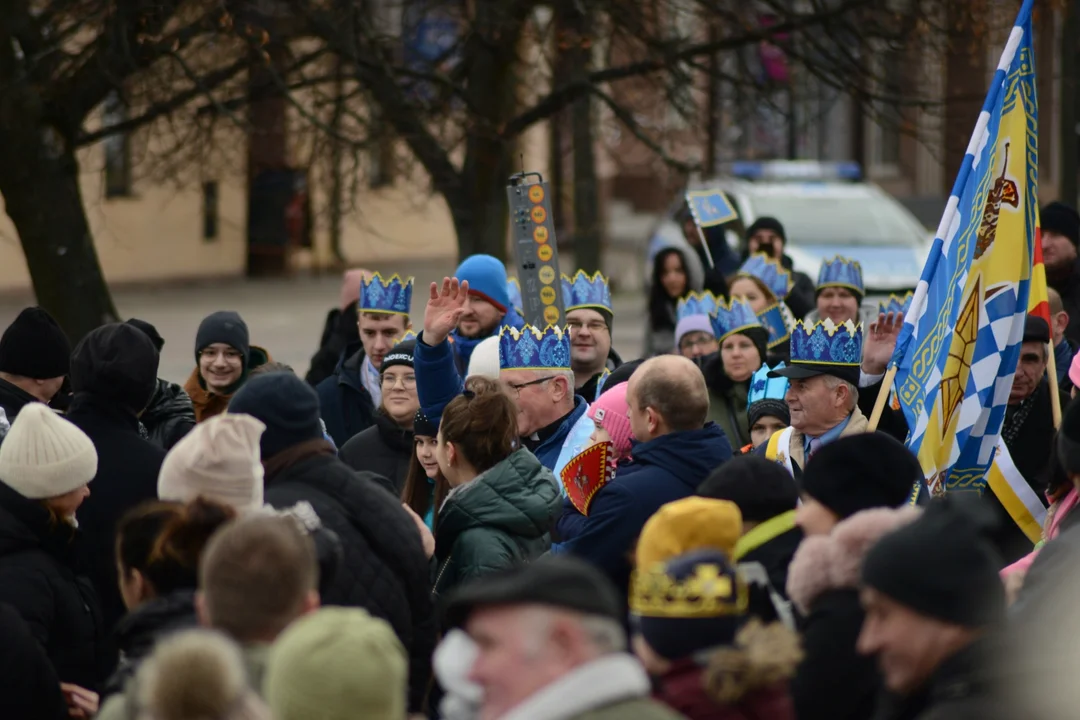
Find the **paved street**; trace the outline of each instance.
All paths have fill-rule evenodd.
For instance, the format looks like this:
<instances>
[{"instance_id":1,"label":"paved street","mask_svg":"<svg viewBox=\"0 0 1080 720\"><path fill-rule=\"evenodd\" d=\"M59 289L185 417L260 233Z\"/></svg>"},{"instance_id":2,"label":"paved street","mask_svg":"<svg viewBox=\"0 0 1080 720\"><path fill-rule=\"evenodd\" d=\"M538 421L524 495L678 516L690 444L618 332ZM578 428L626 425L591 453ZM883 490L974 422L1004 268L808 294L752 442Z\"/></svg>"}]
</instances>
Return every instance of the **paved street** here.
<instances>
[{"instance_id":1,"label":"paved street","mask_svg":"<svg viewBox=\"0 0 1080 720\"><path fill-rule=\"evenodd\" d=\"M194 366L194 337L201 318L216 310L237 310L249 325L253 343L267 348L275 359L288 363L303 375L317 346L327 313L338 301L340 277L304 277L287 280L229 280L177 286L114 289L114 299L121 318L139 317L154 324L166 341L161 360L160 376L183 383ZM638 294L616 296L615 348L626 359L640 356L644 331L644 299ZM452 261L428 262L387 267L371 266L372 270L397 270L417 277L413 306L413 323L420 326L428 284L453 269ZM0 297L0 327L6 327L23 307L33 301L28 297Z\"/></svg>"}]
</instances>

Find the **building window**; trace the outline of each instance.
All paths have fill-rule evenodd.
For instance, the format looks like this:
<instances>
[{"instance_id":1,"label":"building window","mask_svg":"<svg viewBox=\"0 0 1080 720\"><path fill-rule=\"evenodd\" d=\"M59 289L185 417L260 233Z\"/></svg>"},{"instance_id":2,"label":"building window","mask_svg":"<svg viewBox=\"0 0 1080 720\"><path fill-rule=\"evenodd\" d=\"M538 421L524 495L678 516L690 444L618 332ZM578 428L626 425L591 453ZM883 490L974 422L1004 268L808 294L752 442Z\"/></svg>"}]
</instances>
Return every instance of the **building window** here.
<instances>
[{"instance_id":1,"label":"building window","mask_svg":"<svg viewBox=\"0 0 1080 720\"><path fill-rule=\"evenodd\" d=\"M218 223L219 201L218 183L214 181L203 182L202 188L203 208L203 239L208 242L216 240L218 236Z\"/></svg>"},{"instance_id":2,"label":"building window","mask_svg":"<svg viewBox=\"0 0 1080 720\"><path fill-rule=\"evenodd\" d=\"M119 132L109 136L103 141L105 158L105 197L110 198L131 196L132 192L132 182L130 138L128 132ZM103 109L102 122L104 127L113 126L128 120L128 110L120 94L115 91L106 96Z\"/></svg>"}]
</instances>

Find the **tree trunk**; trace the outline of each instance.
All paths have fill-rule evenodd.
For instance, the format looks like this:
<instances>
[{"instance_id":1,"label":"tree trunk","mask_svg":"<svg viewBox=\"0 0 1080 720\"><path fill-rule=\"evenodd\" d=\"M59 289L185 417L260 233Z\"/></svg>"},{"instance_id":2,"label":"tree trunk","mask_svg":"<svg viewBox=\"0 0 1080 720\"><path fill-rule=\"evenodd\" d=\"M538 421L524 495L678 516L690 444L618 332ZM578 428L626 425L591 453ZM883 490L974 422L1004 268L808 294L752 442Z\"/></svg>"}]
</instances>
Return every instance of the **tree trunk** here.
<instances>
[{"instance_id":1,"label":"tree trunk","mask_svg":"<svg viewBox=\"0 0 1080 720\"><path fill-rule=\"evenodd\" d=\"M594 148L595 138L591 112L592 104L592 94L585 94L574 102L572 112L574 199L574 256L577 268L562 268L570 275L579 268L591 274L601 268L601 236L598 189ZM578 79L584 80L592 68L592 43L589 10L573 2L568 24L573 34L572 48L574 72Z\"/></svg>"},{"instance_id":2,"label":"tree trunk","mask_svg":"<svg viewBox=\"0 0 1080 720\"><path fill-rule=\"evenodd\" d=\"M342 245L343 197L344 192L343 173L343 159L344 151L343 144L336 136L328 139L331 145L330 167L329 212L330 247L334 261L343 267L346 263ZM335 59L334 80L334 108L331 120L331 127L335 134L340 135L345 103L344 94L345 88L343 62L341 58Z\"/></svg>"},{"instance_id":3,"label":"tree trunk","mask_svg":"<svg viewBox=\"0 0 1080 720\"><path fill-rule=\"evenodd\" d=\"M74 344L90 331L103 324L119 320L100 266L86 216L78 181L79 170L75 155L52 129L36 127L31 120L22 128L11 128L5 121L0 123L0 186L7 213L18 232L38 303L56 319Z\"/></svg>"}]
</instances>

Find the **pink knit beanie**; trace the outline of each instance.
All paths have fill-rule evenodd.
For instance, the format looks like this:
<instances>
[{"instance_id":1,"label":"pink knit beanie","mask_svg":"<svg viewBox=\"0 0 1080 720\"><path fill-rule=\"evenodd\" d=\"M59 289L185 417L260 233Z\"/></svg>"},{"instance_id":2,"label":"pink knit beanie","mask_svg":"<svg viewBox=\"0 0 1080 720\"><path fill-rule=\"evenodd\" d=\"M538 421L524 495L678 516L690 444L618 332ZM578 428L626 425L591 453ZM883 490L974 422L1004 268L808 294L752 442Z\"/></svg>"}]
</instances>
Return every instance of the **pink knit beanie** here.
<instances>
[{"instance_id":1,"label":"pink knit beanie","mask_svg":"<svg viewBox=\"0 0 1080 720\"><path fill-rule=\"evenodd\" d=\"M621 383L603 392L590 407L586 415L606 430L610 436L616 454L620 457L624 457L630 454L632 434L628 411L629 410L626 396L628 383Z\"/></svg>"},{"instance_id":2,"label":"pink knit beanie","mask_svg":"<svg viewBox=\"0 0 1080 720\"><path fill-rule=\"evenodd\" d=\"M1077 353L1072 359L1068 373L1068 378L1072 381L1074 386L1080 387L1080 353Z\"/></svg>"}]
</instances>

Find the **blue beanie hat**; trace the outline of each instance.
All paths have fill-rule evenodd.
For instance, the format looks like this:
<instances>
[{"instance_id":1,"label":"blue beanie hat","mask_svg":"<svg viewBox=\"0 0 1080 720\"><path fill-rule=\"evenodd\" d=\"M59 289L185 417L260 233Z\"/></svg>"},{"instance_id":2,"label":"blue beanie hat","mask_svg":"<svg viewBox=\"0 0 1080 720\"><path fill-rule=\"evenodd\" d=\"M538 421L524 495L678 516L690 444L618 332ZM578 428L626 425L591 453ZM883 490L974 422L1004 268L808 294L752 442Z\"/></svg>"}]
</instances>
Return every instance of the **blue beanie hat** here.
<instances>
[{"instance_id":1,"label":"blue beanie hat","mask_svg":"<svg viewBox=\"0 0 1080 720\"><path fill-rule=\"evenodd\" d=\"M503 263L493 256L484 254L477 254L467 258L459 265L454 276L460 281L468 281L470 295L477 296L489 302L502 312L506 312L510 304L507 282L506 270Z\"/></svg>"},{"instance_id":2,"label":"blue beanie hat","mask_svg":"<svg viewBox=\"0 0 1080 720\"><path fill-rule=\"evenodd\" d=\"M233 396L228 409L230 413L243 413L253 416L267 426L259 442L263 462L284 450L304 442L324 438L320 417L320 408L318 396L312 387L291 373L280 372L261 375L252 378Z\"/></svg>"}]
</instances>

